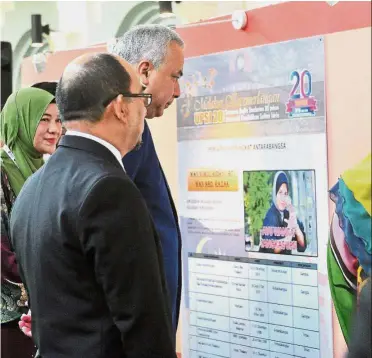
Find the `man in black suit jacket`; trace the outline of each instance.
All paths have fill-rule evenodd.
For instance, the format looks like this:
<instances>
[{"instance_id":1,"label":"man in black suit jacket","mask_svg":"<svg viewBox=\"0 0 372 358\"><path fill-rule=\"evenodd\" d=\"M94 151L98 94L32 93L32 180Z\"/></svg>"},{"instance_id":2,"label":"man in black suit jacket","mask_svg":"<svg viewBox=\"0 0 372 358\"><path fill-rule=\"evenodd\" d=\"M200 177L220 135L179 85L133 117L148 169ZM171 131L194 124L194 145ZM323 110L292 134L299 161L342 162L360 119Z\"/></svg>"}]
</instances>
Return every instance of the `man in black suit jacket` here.
<instances>
[{"instance_id":1,"label":"man in black suit jacket","mask_svg":"<svg viewBox=\"0 0 372 358\"><path fill-rule=\"evenodd\" d=\"M56 98L62 120L67 130L55 153L42 168L27 181L14 206L11 219L11 237L20 267L20 273L28 291L32 317L33 336L42 358L175 358L175 347L172 332L169 299L165 282L161 249L158 236L141 194L126 174L121 159L140 142L144 126L145 108L151 101L151 95L141 94L141 86L134 71L124 60L109 54L91 54L80 57L67 67L59 83Z\"/></svg>"}]
</instances>

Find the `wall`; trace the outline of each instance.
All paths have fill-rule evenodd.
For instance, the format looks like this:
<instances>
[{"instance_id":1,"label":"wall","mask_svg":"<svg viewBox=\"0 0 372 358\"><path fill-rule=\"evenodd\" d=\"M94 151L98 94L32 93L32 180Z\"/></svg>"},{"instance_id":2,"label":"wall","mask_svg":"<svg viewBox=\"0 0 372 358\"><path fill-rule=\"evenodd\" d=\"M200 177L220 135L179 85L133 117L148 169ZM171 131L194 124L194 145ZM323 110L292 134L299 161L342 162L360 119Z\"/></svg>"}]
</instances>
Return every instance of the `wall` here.
<instances>
[{"instance_id":1,"label":"wall","mask_svg":"<svg viewBox=\"0 0 372 358\"><path fill-rule=\"evenodd\" d=\"M80 45L85 46L105 41L114 35L128 12L137 5L143 3L139 1L93 1L91 2L81 1L3 1L0 4L1 33L2 39L12 43L13 48L16 46L20 38L31 26L31 14L37 13L42 15L43 23L47 23L55 30L65 32L73 32L77 29L83 29L87 25L86 29L87 33L86 42ZM250 10L256 8L280 2L278 1L218 1L203 1L199 2L193 1L184 1L179 4L173 4L173 11L180 18L182 23L188 23L223 15L238 9ZM80 16L83 21L76 21L75 16ZM88 16L85 20L85 11ZM87 23L82 25L81 22Z\"/></svg>"},{"instance_id":2,"label":"wall","mask_svg":"<svg viewBox=\"0 0 372 358\"><path fill-rule=\"evenodd\" d=\"M26 31L31 29L31 14L37 13L42 15L43 22L50 24L51 28L57 29L59 24L57 6L57 1L34 1L26 2L22 1L18 2L14 1L8 1L6 2L1 2L0 8L1 14L1 39L7 41L11 42L13 49L14 49L21 37Z\"/></svg>"},{"instance_id":3,"label":"wall","mask_svg":"<svg viewBox=\"0 0 372 358\"><path fill-rule=\"evenodd\" d=\"M51 30L53 30L49 38L49 46L51 50L62 50L85 47L91 44L105 41L114 35L121 22L130 9L135 6L139 2L113 2L95 1L91 2L75 1L10 1L0 3L1 17L1 38L2 40L11 42L13 51L13 89L18 88L20 84L19 77L19 73L21 62L31 43L31 36L27 33L31 28L31 15L36 13L42 15L42 25L49 24Z\"/></svg>"},{"instance_id":4,"label":"wall","mask_svg":"<svg viewBox=\"0 0 372 358\"><path fill-rule=\"evenodd\" d=\"M42 19L48 19L48 23L52 29L58 28L58 19L57 4L54 0L49 2L39 1L21 2L10 1L6 2L0 2L1 19L0 36L2 41L7 41L11 43L13 52L13 88L17 88L20 82L19 75L22 59L29 48L31 43L31 35L25 33L31 29L31 14L38 13L42 15ZM42 24L46 24L45 20Z\"/></svg>"},{"instance_id":5,"label":"wall","mask_svg":"<svg viewBox=\"0 0 372 358\"><path fill-rule=\"evenodd\" d=\"M23 34L31 28L31 14L37 13L42 15L42 20L43 24L49 24L52 30L66 34L75 33L77 37L81 37L85 40L77 44L82 47L96 43L105 41L114 35L121 22L130 9L139 3L134 1L117 1L113 2L97 1L92 2L80 1L11 1L9 2L2 2L0 7L2 19L1 24L1 33L2 39L11 42L14 49ZM72 44L67 43L65 49L72 48ZM77 34L81 32L86 32L81 36Z\"/></svg>"},{"instance_id":6,"label":"wall","mask_svg":"<svg viewBox=\"0 0 372 358\"><path fill-rule=\"evenodd\" d=\"M327 56L326 65L327 102L332 105L327 105L327 117L333 119L328 121L328 133L329 181L330 185L335 183L343 171L351 167L366 156L371 150L371 27L357 30L339 33L328 36L325 43Z\"/></svg>"},{"instance_id":7,"label":"wall","mask_svg":"<svg viewBox=\"0 0 372 358\"><path fill-rule=\"evenodd\" d=\"M175 6L173 6L174 12L181 20L182 24L192 23L232 13L235 10L244 10L248 11L254 9L268 6L281 2L279 1L183 1L182 3Z\"/></svg>"},{"instance_id":8,"label":"wall","mask_svg":"<svg viewBox=\"0 0 372 358\"><path fill-rule=\"evenodd\" d=\"M19 86L19 69L22 60L31 43L29 35L25 40L21 38L31 27L31 14L37 13L42 15L42 24L49 24L51 29L56 31L50 34L49 43L51 52L77 48L82 48L90 45L104 42L115 36L125 21L131 24L161 22L184 24L222 15L237 9L251 9L269 5L277 2L238 1L228 2L224 1L216 2L200 2L188 1L172 5L177 18L172 20L160 20L157 12L158 2L150 1L142 2L136 1L17 1L0 2L1 25L0 30L2 40L12 42L14 67L13 86L16 90Z\"/></svg>"}]
</instances>

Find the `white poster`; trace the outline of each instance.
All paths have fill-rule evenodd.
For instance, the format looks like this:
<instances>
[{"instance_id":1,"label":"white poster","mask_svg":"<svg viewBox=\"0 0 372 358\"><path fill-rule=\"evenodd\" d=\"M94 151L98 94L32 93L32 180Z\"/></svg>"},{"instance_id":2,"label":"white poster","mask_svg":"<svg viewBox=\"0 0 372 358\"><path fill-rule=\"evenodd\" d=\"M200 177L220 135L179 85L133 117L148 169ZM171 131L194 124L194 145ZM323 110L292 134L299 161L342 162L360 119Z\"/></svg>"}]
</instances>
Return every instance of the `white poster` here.
<instances>
[{"instance_id":1,"label":"white poster","mask_svg":"<svg viewBox=\"0 0 372 358\"><path fill-rule=\"evenodd\" d=\"M333 356L331 301L328 285L326 263L326 246L328 238L328 213L324 54L323 37L317 37L264 46L237 50L188 59L185 64L185 74L182 84L182 96L178 101L177 111L179 158L179 211L183 241L183 358L232 358L251 357L274 358L329 358Z\"/></svg>"}]
</instances>

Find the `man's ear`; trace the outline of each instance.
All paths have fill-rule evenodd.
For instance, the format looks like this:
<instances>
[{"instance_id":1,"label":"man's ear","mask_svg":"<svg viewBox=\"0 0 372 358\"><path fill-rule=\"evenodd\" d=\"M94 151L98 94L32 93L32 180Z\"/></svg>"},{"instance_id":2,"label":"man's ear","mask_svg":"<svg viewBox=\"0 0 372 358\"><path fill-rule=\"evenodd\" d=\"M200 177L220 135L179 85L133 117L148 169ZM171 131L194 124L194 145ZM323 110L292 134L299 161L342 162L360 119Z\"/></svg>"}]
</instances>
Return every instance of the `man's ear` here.
<instances>
[{"instance_id":1,"label":"man's ear","mask_svg":"<svg viewBox=\"0 0 372 358\"><path fill-rule=\"evenodd\" d=\"M124 96L120 95L112 102L112 106L115 117L121 121L126 123L128 119L129 111L128 106L128 102Z\"/></svg>"},{"instance_id":2,"label":"man's ear","mask_svg":"<svg viewBox=\"0 0 372 358\"><path fill-rule=\"evenodd\" d=\"M137 66L137 72L139 76L140 81L142 86L147 87L149 84L149 77L154 68L153 64L150 61L146 60L142 60Z\"/></svg>"}]
</instances>

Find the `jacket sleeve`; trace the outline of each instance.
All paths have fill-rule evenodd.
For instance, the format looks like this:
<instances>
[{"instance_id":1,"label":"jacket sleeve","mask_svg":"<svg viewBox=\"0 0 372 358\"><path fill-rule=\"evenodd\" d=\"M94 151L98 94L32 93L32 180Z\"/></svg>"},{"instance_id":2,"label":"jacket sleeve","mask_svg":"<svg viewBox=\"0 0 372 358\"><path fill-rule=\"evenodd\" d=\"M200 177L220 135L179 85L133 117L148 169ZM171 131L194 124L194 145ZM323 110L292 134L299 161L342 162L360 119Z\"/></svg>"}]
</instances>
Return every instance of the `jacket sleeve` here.
<instances>
[{"instance_id":1,"label":"jacket sleeve","mask_svg":"<svg viewBox=\"0 0 372 358\"><path fill-rule=\"evenodd\" d=\"M11 250L10 245L7 234L4 227L3 222L1 222L1 278L2 282L9 280L16 283L22 283L19 275L17 263L15 253Z\"/></svg>"},{"instance_id":2,"label":"jacket sleeve","mask_svg":"<svg viewBox=\"0 0 372 358\"><path fill-rule=\"evenodd\" d=\"M1 191L1 219L0 217L1 225L1 281L9 280L17 283L21 283L21 281L18 270L18 267L15 254L11 247L9 232L9 217L8 213L6 209L5 198L2 186Z\"/></svg>"},{"instance_id":3,"label":"jacket sleeve","mask_svg":"<svg viewBox=\"0 0 372 358\"><path fill-rule=\"evenodd\" d=\"M101 286L114 321L121 334L124 356L130 358L175 358L175 348L172 336L170 311L163 270L161 252L152 223L145 204L139 192L129 178L108 176L99 180L90 191L79 212L79 229L82 246L88 261L92 263L98 284Z\"/></svg>"}]
</instances>

